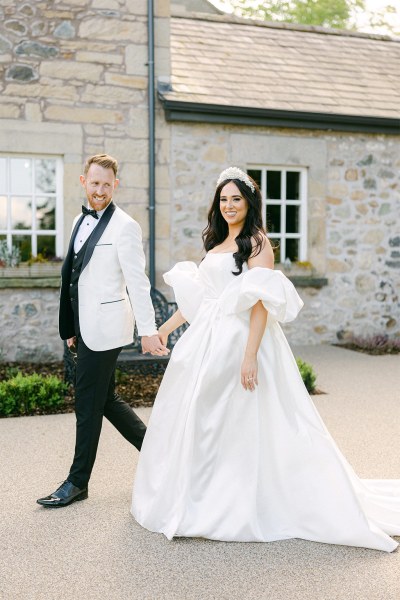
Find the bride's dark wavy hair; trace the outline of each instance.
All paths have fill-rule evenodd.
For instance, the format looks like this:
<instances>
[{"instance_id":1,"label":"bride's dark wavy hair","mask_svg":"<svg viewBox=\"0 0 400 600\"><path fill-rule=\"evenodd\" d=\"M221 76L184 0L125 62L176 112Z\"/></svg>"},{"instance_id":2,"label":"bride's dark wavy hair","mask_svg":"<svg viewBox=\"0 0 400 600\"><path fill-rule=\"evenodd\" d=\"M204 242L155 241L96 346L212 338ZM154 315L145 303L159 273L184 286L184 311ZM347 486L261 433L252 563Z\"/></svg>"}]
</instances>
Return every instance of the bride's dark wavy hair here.
<instances>
[{"instance_id":1,"label":"bride's dark wavy hair","mask_svg":"<svg viewBox=\"0 0 400 600\"><path fill-rule=\"evenodd\" d=\"M265 230L262 222L262 199L260 189L254 180L249 176L250 181L254 184L254 193L249 186L241 180L235 179L227 179L218 185L211 207L208 214L208 223L202 233L202 237L205 251L207 252L224 241L228 235L228 225L221 213L220 208L220 197L221 191L226 184L233 181L238 188L242 196L247 202L248 210L243 227L239 234L235 239L239 250L233 254L238 272L233 271L233 275L241 275L243 268L243 263L247 262L250 257L257 256L262 250L264 243Z\"/></svg>"}]
</instances>

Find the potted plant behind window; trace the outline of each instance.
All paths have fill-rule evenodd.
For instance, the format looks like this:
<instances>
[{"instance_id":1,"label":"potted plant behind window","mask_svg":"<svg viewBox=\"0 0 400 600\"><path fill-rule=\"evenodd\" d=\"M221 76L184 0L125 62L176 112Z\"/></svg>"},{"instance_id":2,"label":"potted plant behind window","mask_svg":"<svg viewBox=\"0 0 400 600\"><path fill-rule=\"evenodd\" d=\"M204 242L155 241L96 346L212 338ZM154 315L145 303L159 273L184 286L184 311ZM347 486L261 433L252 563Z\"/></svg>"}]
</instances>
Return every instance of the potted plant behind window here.
<instances>
[{"instance_id":1,"label":"potted plant behind window","mask_svg":"<svg viewBox=\"0 0 400 600\"><path fill-rule=\"evenodd\" d=\"M28 261L22 262L20 248L14 245L9 250L6 240L0 240L0 276L5 284L5 280L14 280L27 280L32 279L34 285L35 279L52 278L59 278L60 276L62 259L56 257L46 258L43 254L39 254L35 257L31 256ZM19 287L13 284L12 287Z\"/></svg>"}]
</instances>

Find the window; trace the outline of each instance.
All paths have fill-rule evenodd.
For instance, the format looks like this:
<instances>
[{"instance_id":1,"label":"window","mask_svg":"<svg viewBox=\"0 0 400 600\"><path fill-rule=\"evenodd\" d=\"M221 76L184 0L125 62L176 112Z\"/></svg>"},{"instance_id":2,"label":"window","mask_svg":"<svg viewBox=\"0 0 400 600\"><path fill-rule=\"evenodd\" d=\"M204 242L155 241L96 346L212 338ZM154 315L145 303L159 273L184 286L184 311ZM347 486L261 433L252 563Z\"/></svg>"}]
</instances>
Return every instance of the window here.
<instances>
[{"instance_id":1,"label":"window","mask_svg":"<svg viewBox=\"0 0 400 600\"><path fill-rule=\"evenodd\" d=\"M0 156L0 240L6 239L8 247L16 246L20 249L22 262L28 260L33 256L42 255L45 259L63 255L62 226L62 172L63 166L61 158L45 156Z\"/></svg>"},{"instance_id":2,"label":"window","mask_svg":"<svg viewBox=\"0 0 400 600\"><path fill-rule=\"evenodd\" d=\"M307 235L306 194L307 187L306 180L307 172L305 168L277 167L256 167L247 169L248 174L256 181L260 188L262 194L264 223L267 228L269 238L276 243L276 261L282 263L287 259L293 262L298 261L305 261L307 257Z\"/></svg>"}]
</instances>

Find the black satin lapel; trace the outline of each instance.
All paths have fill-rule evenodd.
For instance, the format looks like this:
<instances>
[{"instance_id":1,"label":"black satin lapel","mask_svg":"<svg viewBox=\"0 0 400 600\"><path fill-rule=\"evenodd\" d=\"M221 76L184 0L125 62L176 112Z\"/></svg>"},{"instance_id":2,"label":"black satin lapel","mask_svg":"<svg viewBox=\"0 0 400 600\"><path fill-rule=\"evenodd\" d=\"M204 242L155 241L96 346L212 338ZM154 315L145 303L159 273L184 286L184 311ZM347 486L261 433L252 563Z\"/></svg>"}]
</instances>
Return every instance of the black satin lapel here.
<instances>
[{"instance_id":1,"label":"black satin lapel","mask_svg":"<svg viewBox=\"0 0 400 600\"><path fill-rule=\"evenodd\" d=\"M115 204L111 202L105 211L101 218L99 224L95 228L92 234L89 239L84 258L82 263L81 274L84 269L90 260L92 256L95 247L107 226L116 208Z\"/></svg>"},{"instance_id":2,"label":"black satin lapel","mask_svg":"<svg viewBox=\"0 0 400 600\"><path fill-rule=\"evenodd\" d=\"M65 270L66 269L67 269L67 273L69 273L71 269L67 268L70 264L71 262L71 258L74 251L73 246L74 248L74 240L80 225L84 219L84 215L82 214L80 218L78 220L72 232L70 239L68 250L66 255L64 261L62 268L62 275L64 274Z\"/></svg>"}]
</instances>

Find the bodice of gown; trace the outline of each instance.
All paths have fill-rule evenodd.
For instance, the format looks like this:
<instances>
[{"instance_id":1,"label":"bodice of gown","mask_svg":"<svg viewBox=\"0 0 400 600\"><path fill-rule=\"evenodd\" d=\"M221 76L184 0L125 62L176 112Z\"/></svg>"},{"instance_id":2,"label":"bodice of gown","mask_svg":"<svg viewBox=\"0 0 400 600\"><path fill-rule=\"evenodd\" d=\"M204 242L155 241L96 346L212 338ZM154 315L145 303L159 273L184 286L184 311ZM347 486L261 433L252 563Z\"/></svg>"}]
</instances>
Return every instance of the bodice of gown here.
<instances>
[{"instance_id":1,"label":"bodice of gown","mask_svg":"<svg viewBox=\"0 0 400 600\"><path fill-rule=\"evenodd\" d=\"M268 268L256 267L249 269L245 263L241 275L232 274L237 268L232 253L208 253L198 268L194 262L187 261L178 263L168 272L164 275L164 279L167 284L173 287L177 304L181 312L189 323L193 321L201 306L207 301L216 300L222 312L226 314L233 314L248 310L261 299L273 320L285 322L295 319L303 304L292 283L280 272Z\"/></svg>"},{"instance_id":2,"label":"bodice of gown","mask_svg":"<svg viewBox=\"0 0 400 600\"><path fill-rule=\"evenodd\" d=\"M198 275L201 285L204 299L215 299L220 298L225 291L234 281L238 277L233 274L237 269L232 253L208 253L204 259L200 264L198 268ZM247 264L243 264L243 273L248 270Z\"/></svg>"}]
</instances>

